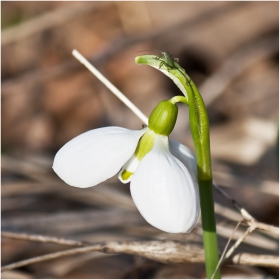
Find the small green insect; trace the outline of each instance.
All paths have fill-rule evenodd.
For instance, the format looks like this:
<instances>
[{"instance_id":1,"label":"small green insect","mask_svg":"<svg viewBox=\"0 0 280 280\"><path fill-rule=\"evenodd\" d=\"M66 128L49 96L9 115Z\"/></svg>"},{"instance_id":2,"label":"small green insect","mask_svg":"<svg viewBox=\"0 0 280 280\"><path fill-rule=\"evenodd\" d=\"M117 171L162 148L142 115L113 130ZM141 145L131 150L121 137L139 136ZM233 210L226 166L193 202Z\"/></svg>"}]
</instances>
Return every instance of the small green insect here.
<instances>
[{"instance_id":1,"label":"small green insect","mask_svg":"<svg viewBox=\"0 0 280 280\"><path fill-rule=\"evenodd\" d=\"M162 56L160 57L155 57L155 59L157 59L161 61L159 67L160 70L163 65L164 65L167 67L168 71L175 68L176 69L180 71L183 75L185 77L186 77L186 73L184 69L178 64L179 59L177 58L173 58L171 54L170 53L166 51L152 50L145 50L148 51L156 51L162 54Z\"/></svg>"},{"instance_id":2,"label":"small green insect","mask_svg":"<svg viewBox=\"0 0 280 280\"><path fill-rule=\"evenodd\" d=\"M168 68L173 69L171 68L176 68L175 62L178 62L179 60L178 58L174 58L174 60L171 54L170 54L166 51L167 52L157 51L160 52L162 55L161 59L160 57L161 63L159 68L161 68L163 64L164 65Z\"/></svg>"},{"instance_id":3,"label":"small green insect","mask_svg":"<svg viewBox=\"0 0 280 280\"><path fill-rule=\"evenodd\" d=\"M178 57L173 59L173 58L171 54L168 54L170 53L166 51L152 50L143 50L138 52L149 51L155 51L160 53L163 55L160 57L155 57L155 59L157 59L161 61L160 68L164 65L169 69L176 68L175 64L174 63L179 61Z\"/></svg>"}]
</instances>

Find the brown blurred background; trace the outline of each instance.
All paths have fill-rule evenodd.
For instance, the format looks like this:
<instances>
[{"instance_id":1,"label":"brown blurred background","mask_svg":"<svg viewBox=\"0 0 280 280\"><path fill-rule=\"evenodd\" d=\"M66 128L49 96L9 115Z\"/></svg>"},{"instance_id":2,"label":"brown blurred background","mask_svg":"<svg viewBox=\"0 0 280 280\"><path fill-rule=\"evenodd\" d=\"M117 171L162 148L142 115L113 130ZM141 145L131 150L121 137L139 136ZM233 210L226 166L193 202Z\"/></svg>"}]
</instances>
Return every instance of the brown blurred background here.
<instances>
[{"instance_id":1,"label":"brown blurred background","mask_svg":"<svg viewBox=\"0 0 280 280\"><path fill-rule=\"evenodd\" d=\"M53 157L59 148L78 134L94 128L111 125L139 129L143 123L70 54L75 48L83 55L148 116L157 103L181 93L166 76L149 67L135 65L134 58L144 50L155 50L168 51L176 57L199 88L207 106L210 122L214 180L261 222L278 225L278 98L278 33L279 15L278 2L23 2L5 2L1 3L2 13L2 226L2 230L50 235L93 242L123 240L160 240L164 239L201 243L200 223L190 235L165 234L149 226L135 209L130 197L128 185L120 185L116 177L94 188L85 190L73 188L64 184L51 170ZM204 278L203 265L166 265L128 255L109 255L98 253L89 253L26 266L3 274L3 278ZM2 265L64 249L60 246L2 238ZM258 278L277 277L278 272L269 268L223 266L223 276L229 278ZM253 242L249 236L237 250L278 255L278 241L267 237L263 241ZM218 206L232 208L216 194L219 243L222 252L229 235L226 230L235 228L234 219L219 213ZM187 109L179 104L179 118L171 137L193 148L188 126Z\"/></svg>"}]
</instances>

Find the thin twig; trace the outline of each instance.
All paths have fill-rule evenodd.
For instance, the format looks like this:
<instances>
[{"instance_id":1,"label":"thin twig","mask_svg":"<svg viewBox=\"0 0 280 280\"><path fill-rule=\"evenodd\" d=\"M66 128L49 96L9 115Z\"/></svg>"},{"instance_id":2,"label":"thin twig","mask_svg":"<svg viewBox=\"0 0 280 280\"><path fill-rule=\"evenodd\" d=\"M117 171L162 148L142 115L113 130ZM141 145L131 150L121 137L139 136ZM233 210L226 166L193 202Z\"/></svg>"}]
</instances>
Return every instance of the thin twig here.
<instances>
[{"instance_id":1,"label":"thin twig","mask_svg":"<svg viewBox=\"0 0 280 280\"><path fill-rule=\"evenodd\" d=\"M1 234L1 236L5 238L9 238L23 240L35 241L47 243L52 243L64 245L75 246L85 246L90 244L87 242L78 241L74 240L67 239L41 235L31 234L21 233L17 233L6 231L2 231Z\"/></svg>"},{"instance_id":2,"label":"thin twig","mask_svg":"<svg viewBox=\"0 0 280 280\"><path fill-rule=\"evenodd\" d=\"M228 259L236 249L244 240L255 228L256 227L249 227L243 235L243 236L240 237L235 243L228 251L225 257L225 259Z\"/></svg>"},{"instance_id":3,"label":"thin twig","mask_svg":"<svg viewBox=\"0 0 280 280\"><path fill-rule=\"evenodd\" d=\"M278 242L279 244L278 240L271 240L273 239L267 237L262 234L258 233L254 233L254 234L249 236L243 241L244 243L254 247L256 249L261 249L273 251L275 252L278 248L279 247ZM217 229L218 235L224 238L228 239L231 235L234 228L229 225L228 224L224 225L220 223L217 223ZM236 240L241 237L244 233L244 229L241 229L237 230L232 240ZM245 226L245 230L247 229Z\"/></svg>"},{"instance_id":4,"label":"thin twig","mask_svg":"<svg viewBox=\"0 0 280 280\"><path fill-rule=\"evenodd\" d=\"M240 212L244 219L249 220L253 218L247 211L232 198L221 188L214 182L213 181L213 186L223 198L227 201L232 205Z\"/></svg>"},{"instance_id":5,"label":"thin twig","mask_svg":"<svg viewBox=\"0 0 280 280\"><path fill-rule=\"evenodd\" d=\"M253 220L244 220L244 223L251 227L255 227L257 229L268 232L272 233L278 236L279 236L279 227L277 227L260 222L253 218ZM248 213L244 208L241 210L245 210Z\"/></svg>"},{"instance_id":6,"label":"thin twig","mask_svg":"<svg viewBox=\"0 0 280 280\"><path fill-rule=\"evenodd\" d=\"M135 115L141 119L145 124L148 124L148 119L131 101L120 91L106 78L87 60L76 50L73 50L72 53L75 58L81 63L92 73L107 87L110 91L124 103L127 107L133 111Z\"/></svg>"},{"instance_id":7,"label":"thin twig","mask_svg":"<svg viewBox=\"0 0 280 280\"><path fill-rule=\"evenodd\" d=\"M229 245L234 235L234 234L238 228L241 223L241 221L239 221L236 226L232 233L231 237L229 238L222 254L219 261L211 278L212 280L213 278L220 266L224 258L224 256Z\"/></svg>"},{"instance_id":8,"label":"thin twig","mask_svg":"<svg viewBox=\"0 0 280 280\"><path fill-rule=\"evenodd\" d=\"M61 257L90 252L97 251L105 253L123 253L141 256L146 258L165 263L203 262L204 258L203 249L197 246L193 245L188 245L184 243L180 242L170 241L142 241L138 242L116 242L100 243L89 246L62 251L41 256L33 258L18 262L8 265L2 267L1 272L17 268L31 264L54 259Z\"/></svg>"},{"instance_id":9,"label":"thin twig","mask_svg":"<svg viewBox=\"0 0 280 280\"><path fill-rule=\"evenodd\" d=\"M54 259L65 256L69 256L81 253L83 253L95 251L99 251L102 245L98 244L97 245L80 248L78 248L62 251L57 252L40 256L38 257L32 258L25 260L13 263L9 265L4 266L1 268L1 272L7 271L10 270L32 264L40 262Z\"/></svg>"},{"instance_id":10,"label":"thin twig","mask_svg":"<svg viewBox=\"0 0 280 280\"><path fill-rule=\"evenodd\" d=\"M242 265L256 266L267 267L279 267L279 258L278 256L268 255L260 255L244 253L240 253L236 255L230 260L230 263Z\"/></svg>"}]
</instances>

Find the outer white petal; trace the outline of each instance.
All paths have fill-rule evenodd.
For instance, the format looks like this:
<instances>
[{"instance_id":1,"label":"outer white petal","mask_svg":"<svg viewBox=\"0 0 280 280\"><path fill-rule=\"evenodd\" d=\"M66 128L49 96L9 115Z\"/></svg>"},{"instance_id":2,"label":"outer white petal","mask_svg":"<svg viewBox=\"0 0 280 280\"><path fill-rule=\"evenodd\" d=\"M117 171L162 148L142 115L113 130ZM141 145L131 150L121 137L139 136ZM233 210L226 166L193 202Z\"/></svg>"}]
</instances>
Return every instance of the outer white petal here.
<instances>
[{"instance_id":1,"label":"outer white petal","mask_svg":"<svg viewBox=\"0 0 280 280\"><path fill-rule=\"evenodd\" d=\"M131 186L131 195L139 211L148 223L161 230L172 233L189 232L195 225L199 216L200 211L198 189L197 184L185 166L177 159L170 154L168 147L168 138L165 136L157 136L153 150L148 153L141 161L132 179Z\"/></svg>"},{"instance_id":2,"label":"outer white petal","mask_svg":"<svg viewBox=\"0 0 280 280\"><path fill-rule=\"evenodd\" d=\"M76 137L67 143L59 150L54 159L53 168L57 175L69 185L82 188L91 187L115 175L132 155L137 147L137 144L140 138L145 132L147 128L140 130L131 130L119 127L106 127L89 131Z\"/></svg>"},{"instance_id":3,"label":"outer white petal","mask_svg":"<svg viewBox=\"0 0 280 280\"><path fill-rule=\"evenodd\" d=\"M178 159L189 169L191 169L192 172L196 179L197 181L197 164L195 154L189 148L178 142L170 139L170 152Z\"/></svg>"}]
</instances>

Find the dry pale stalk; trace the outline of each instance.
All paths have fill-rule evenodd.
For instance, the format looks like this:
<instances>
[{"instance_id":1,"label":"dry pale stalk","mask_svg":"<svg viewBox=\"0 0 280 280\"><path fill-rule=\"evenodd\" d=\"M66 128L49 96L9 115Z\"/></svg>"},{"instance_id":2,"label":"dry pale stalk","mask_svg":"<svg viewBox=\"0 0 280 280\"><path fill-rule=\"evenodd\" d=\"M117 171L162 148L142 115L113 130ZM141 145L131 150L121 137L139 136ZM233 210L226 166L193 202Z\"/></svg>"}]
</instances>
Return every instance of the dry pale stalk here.
<instances>
[{"instance_id":1,"label":"dry pale stalk","mask_svg":"<svg viewBox=\"0 0 280 280\"><path fill-rule=\"evenodd\" d=\"M58 258L68 256L96 251L106 253L122 253L140 256L156 261L164 263L175 264L190 262L197 263L204 263L204 258L203 249L194 245L189 245L181 242L169 241L136 241L134 242L113 242L93 244L93 245L62 251L41 256L25 260L8 265L2 267L1 272L6 271L22 267L27 265ZM270 267L276 267L278 264L278 256L265 256L246 254L238 254L229 261L230 263L248 265L254 265Z\"/></svg>"},{"instance_id":2,"label":"dry pale stalk","mask_svg":"<svg viewBox=\"0 0 280 280\"><path fill-rule=\"evenodd\" d=\"M2 231L1 234L1 236L5 238L9 238L23 240L35 241L47 243L53 243L62 245L77 246L81 246L90 245L86 242L85 242L73 240L48 236L31 234L21 233L15 233L6 231Z\"/></svg>"},{"instance_id":3,"label":"dry pale stalk","mask_svg":"<svg viewBox=\"0 0 280 280\"><path fill-rule=\"evenodd\" d=\"M234 264L246 265L253 266L272 267L279 267L279 258L278 256L264 255L260 255L245 253L239 253L232 258L231 261Z\"/></svg>"},{"instance_id":4,"label":"dry pale stalk","mask_svg":"<svg viewBox=\"0 0 280 280\"><path fill-rule=\"evenodd\" d=\"M31 264L54 259L61 257L90 252L97 251L107 253L123 253L146 257L146 258L164 263L173 263L196 262L204 262L204 258L203 249L197 246L184 244L184 243L172 241L155 241L144 242L112 242L95 244L91 246L87 246L80 248L76 248L44 255L37 257L18 262L8 265L2 267L1 272L17 268Z\"/></svg>"}]
</instances>

